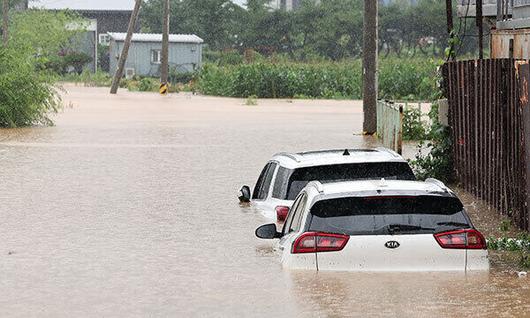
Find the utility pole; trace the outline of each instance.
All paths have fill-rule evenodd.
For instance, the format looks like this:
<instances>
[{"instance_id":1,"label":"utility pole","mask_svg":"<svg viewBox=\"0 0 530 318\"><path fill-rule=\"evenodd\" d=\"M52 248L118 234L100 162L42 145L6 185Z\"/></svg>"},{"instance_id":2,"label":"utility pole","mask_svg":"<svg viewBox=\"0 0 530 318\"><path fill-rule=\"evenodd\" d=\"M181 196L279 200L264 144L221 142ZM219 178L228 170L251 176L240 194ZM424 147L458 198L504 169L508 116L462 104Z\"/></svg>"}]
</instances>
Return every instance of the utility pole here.
<instances>
[{"instance_id":1,"label":"utility pole","mask_svg":"<svg viewBox=\"0 0 530 318\"><path fill-rule=\"evenodd\" d=\"M478 37L479 55L479 59L483 60L483 7L482 0L480 0L476 2L476 25L478 29Z\"/></svg>"},{"instance_id":2,"label":"utility pole","mask_svg":"<svg viewBox=\"0 0 530 318\"><path fill-rule=\"evenodd\" d=\"M133 33L135 28L141 5L142 0L136 0L135 6L132 13L129 23L126 37L122 51L118 62L118 66L115 74L113 80L110 93L115 95L117 92L120 80L122 78L123 72L127 58L130 45L132 38Z\"/></svg>"},{"instance_id":3,"label":"utility pole","mask_svg":"<svg viewBox=\"0 0 530 318\"><path fill-rule=\"evenodd\" d=\"M453 31L454 27L453 22L452 1L453 0L446 0L446 12L447 26L447 30L449 38L449 50L448 59L453 60L454 60L455 56L454 45L454 39L455 35Z\"/></svg>"},{"instance_id":4,"label":"utility pole","mask_svg":"<svg viewBox=\"0 0 530 318\"><path fill-rule=\"evenodd\" d=\"M4 47L6 47L8 43L8 35L9 19L8 15L9 9L9 0L3 0L2 8L3 22L3 29L2 27L3 34L2 39L3 37L3 43Z\"/></svg>"},{"instance_id":5,"label":"utility pole","mask_svg":"<svg viewBox=\"0 0 530 318\"><path fill-rule=\"evenodd\" d=\"M161 79L160 93L164 95L168 93L168 83L169 63L168 58L169 60L169 23L170 5L169 0L164 0L164 11L163 28L162 41L161 64L161 76L160 81Z\"/></svg>"},{"instance_id":6,"label":"utility pole","mask_svg":"<svg viewBox=\"0 0 530 318\"><path fill-rule=\"evenodd\" d=\"M363 133L373 135L377 129L377 110L378 88L378 78L377 74L378 64L378 0L364 0L363 42L363 108L364 114Z\"/></svg>"}]
</instances>

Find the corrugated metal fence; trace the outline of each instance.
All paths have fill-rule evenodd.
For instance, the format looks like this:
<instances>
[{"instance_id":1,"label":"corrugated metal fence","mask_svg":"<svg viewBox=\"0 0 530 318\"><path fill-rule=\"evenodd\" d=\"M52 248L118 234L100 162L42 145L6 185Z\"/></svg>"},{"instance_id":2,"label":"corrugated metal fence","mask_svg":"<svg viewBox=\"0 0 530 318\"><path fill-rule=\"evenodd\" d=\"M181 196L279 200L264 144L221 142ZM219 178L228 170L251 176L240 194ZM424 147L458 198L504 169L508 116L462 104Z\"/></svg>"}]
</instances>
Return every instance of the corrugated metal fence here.
<instances>
[{"instance_id":1,"label":"corrugated metal fence","mask_svg":"<svg viewBox=\"0 0 530 318\"><path fill-rule=\"evenodd\" d=\"M453 134L455 167L458 179L466 190L483 199L500 212L509 216L520 227L529 230L530 213L528 207L529 182L527 176L530 172L529 162L530 148L525 152L525 144L530 138L530 130L524 130L530 128L530 118L528 108L528 85L530 76L529 65L516 65L516 61L509 59L488 59L452 62L446 63L443 68L445 92L449 102L449 121Z\"/></svg>"},{"instance_id":2,"label":"corrugated metal fence","mask_svg":"<svg viewBox=\"0 0 530 318\"><path fill-rule=\"evenodd\" d=\"M398 105L392 102L379 100L377 104L377 135L384 147L390 148L400 154L402 153L403 110L403 105Z\"/></svg>"}]
</instances>

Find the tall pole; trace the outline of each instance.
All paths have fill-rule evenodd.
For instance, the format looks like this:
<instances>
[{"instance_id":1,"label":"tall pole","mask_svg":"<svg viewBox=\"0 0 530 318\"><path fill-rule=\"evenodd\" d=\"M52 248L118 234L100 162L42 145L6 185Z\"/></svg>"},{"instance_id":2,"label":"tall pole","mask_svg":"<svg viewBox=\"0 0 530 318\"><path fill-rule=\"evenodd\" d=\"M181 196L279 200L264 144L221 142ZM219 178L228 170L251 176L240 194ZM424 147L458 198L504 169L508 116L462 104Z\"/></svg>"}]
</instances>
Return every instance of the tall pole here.
<instances>
[{"instance_id":1,"label":"tall pole","mask_svg":"<svg viewBox=\"0 0 530 318\"><path fill-rule=\"evenodd\" d=\"M483 7L482 0L480 0L476 2L476 25L478 29L478 37L479 55L479 59L483 59Z\"/></svg>"},{"instance_id":2,"label":"tall pole","mask_svg":"<svg viewBox=\"0 0 530 318\"><path fill-rule=\"evenodd\" d=\"M454 60L455 56L454 45L454 39L455 35L453 31L454 28L453 21L452 0L446 0L446 10L447 30L449 38L449 52L448 59L453 60Z\"/></svg>"},{"instance_id":3,"label":"tall pole","mask_svg":"<svg viewBox=\"0 0 530 318\"><path fill-rule=\"evenodd\" d=\"M7 46L8 42L8 35L9 19L8 15L9 9L9 0L3 0L2 9L3 21L3 25L2 29L3 31L3 35L2 37L4 46Z\"/></svg>"},{"instance_id":4,"label":"tall pole","mask_svg":"<svg viewBox=\"0 0 530 318\"><path fill-rule=\"evenodd\" d=\"M112 84L110 94L116 94L117 92L120 80L122 78L123 72L127 58L129 49L133 34L136 24L142 0L136 0L135 6L132 13L129 23L126 37L122 51L118 62L118 66L114 76Z\"/></svg>"},{"instance_id":5,"label":"tall pole","mask_svg":"<svg viewBox=\"0 0 530 318\"><path fill-rule=\"evenodd\" d=\"M378 67L378 1L374 0L364 0L363 44L363 107L364 115L363 130L364 134L374 134L377 129L377 115L378 81L377 71Z\"/></svg>"},{"instance_id":6,"label":"tall pole","mask_svg":"<svg viewBox=\"0 0 530 318\"><path fill-rule=\"evenodd\" d=\"M170 5L169 0L164 0L164 9L163 30L162 41L161 64L161 85L167 85L168 83L169 61L168 62L169 54L169 23ZM163 94L167 93L167 88L164 90L160 89Z\"/></svg>"}]
</instances>

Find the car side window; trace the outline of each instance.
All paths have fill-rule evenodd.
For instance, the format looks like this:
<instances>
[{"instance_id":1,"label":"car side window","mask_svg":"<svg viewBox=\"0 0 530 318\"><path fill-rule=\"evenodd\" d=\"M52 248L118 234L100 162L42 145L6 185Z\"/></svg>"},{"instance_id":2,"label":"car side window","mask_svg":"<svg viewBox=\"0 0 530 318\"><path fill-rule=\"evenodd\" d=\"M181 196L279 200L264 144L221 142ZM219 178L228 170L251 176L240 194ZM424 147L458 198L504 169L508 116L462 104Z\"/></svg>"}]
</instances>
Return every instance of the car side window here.
<instances>
[{"instance_id":1,"label":"car side window","mask_svg":"<svg viewBox=\"0 0 530 318\"><path fill-rule=\"evenodd\" d=\"M304 193L302 198L299 204L294 212L293 221L290 227L290 228L289 232L296 232L300 230L301 224L301 223L308 199L308 195Z\"/></svg>"},{"instance_id":2,"label":"car side window","mask_svg":"<svg viewBox=\"0 0 530 318\"><path fill-rule=\"evenodd\" d=\"M269 191L272 179L277 166L277 164L273 162L266 164L259 177L255 187L253 193L252 199L259 200L264 200L267 198Z\"/></svg>"},{"instance_id":3,"label":"car side window","mask_svg":"<svg viewBox=\"0 0 530 318\"><path fill-rule=\"evenodd\" d=\"M270 164L267 164L263 169L257 181L253 191L252 199L258 199L259 193L261 188L263 184L264 179L268 169L269 169Z\"/></svg>"},{"instance_id":4,"label":"car side window","mask_svg":"<svg viewBox=\"0 0 530 318\"><path fill-rule=\"evenodd\" d=\"M292 205L287 218L284 224L284 226L282 230L282 235L284 235L288 234L295 215L294 211L296 211L303 196L301 194L300 196L296 198Z\"/></svg>"}]
</instances>

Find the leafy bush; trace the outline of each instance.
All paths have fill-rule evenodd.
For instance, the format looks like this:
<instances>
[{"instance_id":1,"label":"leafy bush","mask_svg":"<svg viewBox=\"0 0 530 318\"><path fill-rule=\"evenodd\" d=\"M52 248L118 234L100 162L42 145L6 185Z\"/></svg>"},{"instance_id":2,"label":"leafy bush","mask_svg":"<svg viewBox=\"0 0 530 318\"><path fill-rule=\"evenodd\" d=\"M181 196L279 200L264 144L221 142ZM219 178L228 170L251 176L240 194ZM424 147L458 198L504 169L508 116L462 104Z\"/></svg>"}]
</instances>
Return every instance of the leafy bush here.
<instances>
[{"instance_id":1,"label":"leafy bush","mask_svg":"<svg viewBox=\"0 0 530 318\"><path fill-rule=\"evenodd\" d=\"M452 148L452 138L450 128L440 124L438 120L438 105L433 102L429 116L432 123L426 137L431 141L421 141L418 147L419 149L414 160L409 162L413 168L418 179L423 180L427 178L435 178L449 184L455 180L453 155ZM427 149L427 154L421 149Z\"/></svg>"},{"instance_id":2,"label":"leafy bush","mask_svg":"<svg viewBox=\"0 0 530 318\"><path fill-rule=\"evenodd\" d=\"M148 91L152 91L154 86L152 81L148 78L145 78L141 79L138 85L138 90L144 92Z\"/></svg>"},{"instance_id":3,"label":"leafy bush","mask_svg":"<svg viewBox=\"0 0 530 318\"><path fill-rule=\"evenodd\" d=\"M228 51L216 51L204 50L204 58L205 62L210 63L214 63L221 66L230 65L237 65L243 63L244 58L239 52L230 50Z\"/></svg>"},{"instance_id":4,"label":"leafy bush","mask_svg":"<svg viewBox=\"0 0 530 318\"><path fill-rule=\"evenodd\" d=\"M222 66L211 64L206 64L198 75L198 89L202 94L235 97L244 97L255 95L260 98L291 98L295 96L306 96L312 98L345 98L360 99L362 95L362 67L360 59L336 63L330 62L313 63L273 62L261 62ZM407 60L383 59L380 65L380 84L381 98L394 99L429 99L435 86L436 63L428 61L411 59Z\"/></svg>"},{"instance_id":5,"label":"leafy bush","mask_svg":"<svg viewBox=\"0 0 530 318\"><path fill-rule=\"evenodd\" d=\"M403 140L422 140L426 138L426 128L425 124L422 119L422 113L420 107L405 107L403 114Z\"/></svg>"},{"instance_id":6,"label":"leafy bush","mask_svg":"<svg viewBox=\"0 0 530 318\"><path fill-rule=\"evenodd\" d=\"M67 12L52 12L44 10L27 10L23 11L14 11L10 21L9 44L0 48L0 127L15 127L41 124L46 125L52 125L49 115L57 112L61 106L61 101L54 85L57 78L55 74L46 68L47 63L66 47L70 46L83 31L83 27L87 21L74 14ZM73 25L80 26L76 28L67 27Z\"/></svg>"},{"instance_id":7,"label":"leafy bush","mask_svg":"<svg viewBox=\"0 0 530 318\"><path fill-rule=\"evenodd\" d=\"M52 70L58 74L67 74L70 70L68 69L73 68L76 74L81 74L85 65L92 61L92 57L82 52L69 51L64 53L49 57L48 61L45 65L47 69Z\"/></svg>"},{"instance_id":8,"label":"leafy bush","mask_svg":"<svg viewBox=\"0 0 530 318\"><path fill-rule=\"evenodd\" d=\"M197 75L193 72L178 72L177 68L173 67L170 67L169 72L169 79L170 83L175 84L180 83L185 84L191 82L196 76Z\"/></svg>"},{"instance_id":9,"label":"leafy bush","mask_svg":"<svg viewBox=\"0 0 530 318\"><path fill-rule=\"evenodd\" d=\"M48 125L53 124L47 114L58 112L60 106L60 99L53 85L55 77L47 72L35 70L35 66L29 58L16 50L0 47L0 127L12 127L25 126L39 124Z\"/></svg>"}]
</instances>

